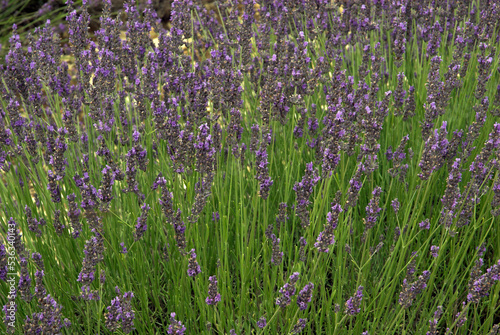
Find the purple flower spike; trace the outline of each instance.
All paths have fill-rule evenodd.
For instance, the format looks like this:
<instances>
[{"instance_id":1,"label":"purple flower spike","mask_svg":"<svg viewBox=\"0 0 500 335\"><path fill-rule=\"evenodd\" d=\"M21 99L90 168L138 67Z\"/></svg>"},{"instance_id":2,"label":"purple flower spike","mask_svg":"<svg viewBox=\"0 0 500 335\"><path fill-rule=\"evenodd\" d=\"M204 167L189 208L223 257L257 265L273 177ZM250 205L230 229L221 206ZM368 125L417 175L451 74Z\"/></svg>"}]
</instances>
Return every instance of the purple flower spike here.
<instances>
[{"instance_id":1,"label":"purple flower spike","mask_svg":"<svg viewBox=\"0 0 500 335\"><path fill-rule=\"evenodd\" d=\"M187 272L190 277L194 277L200 273L201 273L201 268L198 263L196 259L197 256L195 252L195 249L191 249L190 254L188 268Z\"/></svg>"},{"instance_id":2,"label":"purple flower spike","mask_svg":"<svg viewBox=\"0 0 500 335\"><path fill-rule=\"evenodd\" d=\"M310 282L310 283L305 286L304 287L299 293L297 299L297 303L299 307L300 310L304 310L307 309L307 305L310 301L311 302L313 290L314 288L314 284Z\"/></svg>"},{"instance_id":3,"label":"purple flower spike","mask_svg":"<svg viewBox=\"0 0 500 335\"><path fill-rule=\"evenodd\" d=\"M167 331L168 334L171 335L184 335L186 330L186 327L179 321L175 319L176 315L176 313L171 313L170 317L170 321L171 323Z\"/></svg>"},{"instance_id":4,"label":"purple flower spike","mask_svg":"<svg viewBox=\"0 0 500 335\"><path fill-rule=\"evenodd\" d=\"M265 328L267 324L267 321L265 317L261 317L257 322L257 327L261 329Z\"/></svg>"},{"instance_id":5,"label":"purple flower spike","mask_svg":"<svg viewBox=\"0 0 500 335\"><path fill-rule=\"evenodd\" d=\"M209 278L210 284L209 282L208 296L205 301L208 305L213 305L215 306L221 300L221 296L218 292L217 284L217 280L216 276L210 276Z\"/></svg>"},{"instance_id":6,"label":"purple flower spike","mask_svg":"<svg viewBox=\"0 0 500 335\"><path fill-rule=\"evenodd\" d=\"M359 313L360 311L360 307L363 296L363 286L359 286L357 291L355 295L351 297L346 301L345 306L346 308L345 313L350 315L353 316Z\"/></svg>"}]
</instances>

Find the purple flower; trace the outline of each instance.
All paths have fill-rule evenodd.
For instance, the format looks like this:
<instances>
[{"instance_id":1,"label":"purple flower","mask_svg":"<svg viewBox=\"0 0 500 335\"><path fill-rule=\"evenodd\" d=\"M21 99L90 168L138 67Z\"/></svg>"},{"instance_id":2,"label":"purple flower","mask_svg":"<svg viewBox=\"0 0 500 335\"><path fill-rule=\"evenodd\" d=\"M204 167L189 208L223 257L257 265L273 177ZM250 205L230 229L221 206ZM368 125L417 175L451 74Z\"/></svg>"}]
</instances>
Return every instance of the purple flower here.
<instances>
[{"instance_id":1,"label":"purple flower","mask_svg":"<svg viewBox=\"0 0 500 335\"><path fill-rule=\"evenodd\" d=\"M179 321L175 319L176 313L171 313L170 316L170 321L171 323L168 328L167 333L170 335L184 335L186 330L186 327Z\"/></svg>"},{"instance_id":2,"label":"purple flower","mask_svg":"<svg viewBox=\"0 0 500 335\"><path fill-rule=\"evenodd\" d=\"M216 276L210 276L209 279L210 283L209 284L208 292L208 296L205 301L208 305L217 305L217 303L221 300L221 296L218 292L217 284L217 280Z\"/></svg>"},{"instance_id":3,"label":"purple flower","mask_svg":"<svg viewBox=\"0 0 500 335\"><path fill-rule=\"evenodd\" d=\"M314 284L310 282L309 284L305 285L303 289L299 292L297 299L297 303L299 307L300 310L304 310L307 309L307 303L311 302L313 290L314 288Z\"/></svg>"},{"instance_id":4,"label":"purple flower","mask_svg":"<svg viewBox=\"0 0 500 335\"><path fill-rule=\"evenodd\" d=\"M292 335L300 334L304 329L307 323L307 319L305 319L299 318L299 319L292 329L290 333Z\"/></svg>"},{"instance_id":5,"label":"purple flower","mask_svg":"<svg viewBox=\"0 0 500 335\"><path fill-rule=\"evenodd\" d=\"M438 256L438 252L440 248L437 246L432 245L430 249L432 257L437 258Z\"/></svg>"},{"instance_id":6,"label":"purple flower","mask_svg":"<svg viewBox=\"0 0 500 335\"><path fill-rule=\"evenodd\" d=\"M339 214L343 211L341 207L338 203L340 200L340 193L337 193L337 200L331 203L331 211L327 213L327 222L325 225L324 231L320 232L320 233L314 246L321 252L328 253L329 251L329 246L333 245L335 242L334 230L336 229L338 221Z\"/></svg>"},{"instance_id":7,"label":"purple flower","mask_svg":"<svg viewBox=\"0 0 500 335\"><path fill-rule=\"evenodd\" d=\"M121 242L120 245L122 248L122 250L120 252L124 254L128 253L128 251L126 247L125 248L125 243L123 242Z\"/></svg>"},{"instance_id":8,"label":"purple flower","mask_svg":"<svg viewBox=\"0 0 500 335\"><path fill-rule=\"evenodd\" d=\"M291 302L291 298L295 293L296 292L295 285L299 278L299 274L298 272L294 272L289 278L289 282L285 283L285 284L279 291L281 295L282 296L276 299L276 304L283 308L287 307Z\"/></svg>"},{"instance_id":9,"label":"purple flower","mask_svg":"<svg viewBox=\"0 0 500 335\"><path fill-rule=\"evenodd\" d=\"M197 256L195 252L195 249L191 249L190 252L190 254L188 268L187 272L190 277L194 277L200 273L201 273L201 268L198 263L196 259Z\"/></svg>"},{"instance_id":10,"label":"purple flower","mask_svg":"<svg viewBox=\"0 0 500 335\"><path fill-rule=\"evenodd\" d=\"M434 314L434 316L433 320L430 320L429 323L430 324L429 331L425 334L428 335L436 335L438 334L438 330L437 326L440 318L443 312L443 310L442 306L438 306Z\"/></svg>"},{"instance_id":11,"label":"purple flower","mask_svg":"<svg viewBox=\"0 0 500 335\"><path fill-rule=\"evenodd\" d=\"M134 237L135 241L138 241L143 236L147 229L147 223L148 213L150 209L150 207L148 204L144 203L141 207L142 212L140 216L138 217L136 226L135 227Z\"/></svg>"},{"instance_id":12,"label":"purple flower","mask_svg":"<svg viewBox=\"0 0 500 335\"><path fill-rule=\"evenodd\" d=\"M430 277L430 271L423 271L422 275L421 275L413 282L411 282L406 278L403 280L402 289L399 296L399 303L403 308L407 308L411 306L413 302L417 295L421 293L426 287L426 283Z\"/></svg>"},{"instance_id":13,"label":"purple flower","mask_svg":"<svg viewBox=\"0 0 500 335\"><path fill-rule=\"evenodd\" d=\"M422 229L424 229L429 230L430 228L430 221L429 219L425 219L425 220L419 223L419 227Z\"/></svg>"},{"instance_id":14,"label":"purple flower","mask_svg":"<svg viewBox=\"0 0 500 335\"><path fill-rule=\"evenodd\" d=\"M469 302L478 303L482 297L488 296L490 289L494 286L495 282L500 280L500 259L498 262L486 270L486 273L480 275L480 269L474 277L471 273L471 279L469 283L469 292L467 298Z\"/></svg>"},{"instance_id":15,"label":"purple flower","mask_svg":"<svg viewBox=\"0 0 500 335\"><path fill-rule=\"evenodd\" d=\"M266 147L264 145L255 152L256 156L256 167L257 173L255 179L260 180L260 194L263 199L266 200L268 196L270 188L273 184L273 180L270 178L268 168L268 156Z\"/></svg>"},{"instance_id":16,"label":"purple flower","mask_svg":"<svg viewBox=\"0 0 500 335\"><path fill-rule=\"evenodd\" d=\"M267 324L266 318L265 317L261 317L257 322L257 327L261 329L265 328Z\"/></svg>"},{"instance_id":17,"label":"purple flower","mask_svg":"<svg viewBox=\"0 0 500 335\"><path fill-rule=\"evenodd\" d=\"M309 199L312 194L314 190L314 186L319 182L320 178L316 169L313 168L313 163L311 162L306 165L305 174L300 182L296 182L293 189L296 193L296 199L297 203L296 210L296 215L300 218L302 227L306 228L310 225L309 218L309 212L307 208L310 203Z\"/></svg>"},{"instance_id":18,"label":"purple flower","mask_svg":"<svg viewBox=\"0 0 500 335\"><path fill-rule=\"evenodd\" d=\"M371 198L368 205L366 208L367 217L365 223L365 230L367 230L373 228L378 218L379 214L382 209L378 206L379 200L380 202L381 188L377 187L373 190L372 195L373 195L372 200Z\"/></svg>"},{"instance_id":19,"label":"purple flower","mask_svg":"<svg viewBox=\"0 0 500 335\"><path fill-rule=\"evenodd\" d=\"M277 236L273 232L269 235L272 240L272 250L271 263L277 267L280 263L281 264L283 257L283 253L280 249L280 239L276 237Z\"/></svg>"},{"instance_id":20,"label":"purple flower","mask_svg":"<svg viewBox=\"0 0 500 335\"><path fill-rule=\"evenodd\" d=\"M400 207L400 203L398 199L396 197L395 199L391 201L391 205L393 209L396 214L398 213Z\"/></svg>"},{"instance_id":21,"label":"purple flower","mask_svg":"<svg viewBox=\"0 0 500 335\"><path fill-rule=\"evenodd\" d=\"M213 212L212 217L212 221L217 222L221 219L220 218L219 212Z\"/></svg>"},{"instance_id":22,"label":"purple flower","mask_svg":"<svg viewBox=\"0 0 500 335\"><path fill-rule=\"evenodd\" d=\"M350 315L353 316L359 313L360 311L360 307L363 296L363 286L359 286L355 295L351 297L346 301L345 306L346 308L345 313Z\"/></svg>"}]
</instances>

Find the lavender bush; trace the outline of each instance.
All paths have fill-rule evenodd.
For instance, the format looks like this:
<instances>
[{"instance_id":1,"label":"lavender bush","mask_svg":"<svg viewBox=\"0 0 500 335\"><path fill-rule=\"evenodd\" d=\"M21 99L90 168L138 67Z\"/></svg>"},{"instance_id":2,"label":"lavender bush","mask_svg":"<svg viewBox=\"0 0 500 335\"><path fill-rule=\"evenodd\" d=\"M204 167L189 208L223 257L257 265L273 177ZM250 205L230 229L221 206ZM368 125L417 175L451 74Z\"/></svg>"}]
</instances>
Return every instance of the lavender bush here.
<instances>
[{"instance_id":1,"label":"lavender bush","mask_svg":"<svg viewBox=\"0 0 500 335\"><path fill-rule=\"evenodd\" d=\"M87 1L79 6L68 0L66 20L69 45L62 46L50 21L21 40L15 24L0 71L0 303L3 307L1 333L52 334L412 334L497 334L499 329L500 255L499 216L500 212L500 34L500 1L341 1L230 0L207 7L196 1L173 1L170 30L164 30L150 4L140 11L132 0L126 0L118 16L112 15L110 0L105 0L99 29L91 36Z\"/></svg>"}]
</instances>

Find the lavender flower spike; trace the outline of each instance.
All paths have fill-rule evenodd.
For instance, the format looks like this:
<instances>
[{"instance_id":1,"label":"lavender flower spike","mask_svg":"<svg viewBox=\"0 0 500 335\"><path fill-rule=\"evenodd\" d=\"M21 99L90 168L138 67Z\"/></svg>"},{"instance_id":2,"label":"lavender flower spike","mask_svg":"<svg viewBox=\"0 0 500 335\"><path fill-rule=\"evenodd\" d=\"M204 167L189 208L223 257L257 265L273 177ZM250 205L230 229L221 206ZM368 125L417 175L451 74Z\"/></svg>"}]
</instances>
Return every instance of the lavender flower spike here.
<instances>
[{"instance_id":1,"label":"lavender flower spike","mask_svg":"<svg viewBox=\"0 0 500 335\"><path fill-rule=\"evenodd\" d=\"M171 323L167 331L168 334L171 335L184 335L186 330L186 327L179 321L175 319L176 313L171 313L170 315L170 319Z\"/></svg>"},{"instance_id":2,"label":"lavender flower spike","mask_svg":"<svg viewBox=\"0 0 500 335\"><path fill-rule=\"evenodd\" d=\"M196 259L197 256L195 252L195 249L191 249L190 254L189 263L187 272L190 277L194 277L200 273L201 273L201 269Z\"/></svg>"},{"instance_id":3,"label":"lavender flower spike","mask_svg":"<svg viewBox=\"0 0 500 335\"><path fill-rule=\"evenodd\" d=\"M299 307L300 310L304 310L307 309L307 305L310 301L311 302L313 290L314 288L314 284L310 282L309 284L305 285L303 289L299 292L297 299L297 303Z\"/></svg>"},{"instance_id":4,"label":"lavender flower spike","mask_svg":"<svg viewBox=\"0 0 500 335\"><path fill-rule=\"evenodd\" d=\"M210 284L209 282L208 296L205 301L208 305L217 305L217 303L221 300L221 296L218 292L217 284L217 280L216 276L210 276L209 278Z\"/></svg>"},{"instance_id":5,"label":"lavender flower spike","mask_svg":"<svg viewBox=\"0 0 500 335\"><path fill-rule=\"evenodd\" d=\"M345 306L346 308L345 313L350 315L353 316L359 313L360 311L360 307L363 296L363 286L359 286L357 291L355 295L351 297L346 301Z\"/></svg>"}]
</instances>

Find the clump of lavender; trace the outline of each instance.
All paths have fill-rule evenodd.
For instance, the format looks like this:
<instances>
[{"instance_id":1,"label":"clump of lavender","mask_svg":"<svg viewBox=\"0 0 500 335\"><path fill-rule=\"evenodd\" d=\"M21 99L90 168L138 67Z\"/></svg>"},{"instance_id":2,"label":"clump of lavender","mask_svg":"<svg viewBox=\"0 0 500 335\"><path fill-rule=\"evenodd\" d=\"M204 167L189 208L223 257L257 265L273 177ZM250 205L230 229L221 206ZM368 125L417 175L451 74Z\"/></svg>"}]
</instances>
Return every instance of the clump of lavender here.
<instances>
[{"instance_id":1,"label":"clump of lavender","mask_svg":"<svg viewBox=\"0 0 500 335\"><path fill-rule=\"evenodd\" d=\"M278 292L282 295L276 299L276 305L278 305L283 308L287 307L291 302L291 297L295 294L296 290L295 285L297 283L300 274L298 272L294 272L289 278L289 280Z\"/></svg>"},{"instance_id":2,"label":"clump of lavender","mask_svg":"<svg viewBox=\"0 0 500 335\"><path fill-rule=\"evenodd\" d=\"M477 267L473 268L473 272L471 272L471 275L468 286L469 286L469 292L467 296L467 301L474 303L478 303L480 300L482 298L489 295L490 288L492 288L496 281L500 280L500 260L494 265L487 269L486 273L481 274L480 267L482 264L482 259L479 260L481 261L476 263Z\"/></svg>"},{"instance_id":3,"label":"clump of lavender","mask_svg":"<svg viewBox=\"0 0 500 335\"><path fill-rule=\"evenodd\" d=\"M500 180L496 180L493 185L492 189L493 193L493 198L491 202L491 208L492 206L491 214L496 217L500 215Z\"/></svg>"},{"instance_id":4,"label":"clump of lavender","mask_svg":"<svg viewBox=\"0 0 500 335\"><path fill-rule=\"evenodd\" d=\"M62 327L69 327L71 324L68 319L62 320L61 309L62 311L62 306L57 303L51 295L48 295L39 300L39 306L42 311L38 313L33 313L30 319L27 315L24 327L25 334L60 334Z\"/></svg>"},{"instance_id":5,"label":"clump of lavender","mask_svg":"<svg viewBox=\"0 0 500 335\"><path fill-rule=\"evenodd\" d=\"M68 217L69 217L72 229L72 237L75 238L79 237L82 229L82 226L79 219L81 211L78 207L76 200L75 202L76 196L74 193L67 195L68 204L69 202Z\"/></svg>"},{"instance_id":6,"label":"clump of lavender","mask_svg":"<svg viewBox=\"0 0 500 335\"><path fill-rule=\"evenodd\" d=\"M102 178L101 186L98 191L97 195L100 201L100 211L107 211L109 207L109 204L113 198L112 191L112 187L115 181L115 173L113 169L107 164L101 172L103 177Z\"/></svg>"},{"instance_id":7,"label":"clump of lavender","mask_svg":"<svg viewBox=\"0 0 500 335\"><path fill-rule=\"evenodd\" d=\"M36 265L37 265L37 269L35 273L35 296L40 302L46 294L46 290L43 284L44 270L45 270L44 265L42 258L42 256L38 253L32 253L32 258Z\"/></svg>"},{"instance_id":8,"label":"clump of lavender","mask_svg":"<svg viewBox=\"0 0 500 335\"><path fill-rule=\"evenodd\" d=\"M398 212L400 207L400 203L398 199L396 197L395 199L391 201L391 205L396 215Z\"/></svg>"},{"instance_id":9,"label":"clump of lavender","mask_svg":"<svg viewBox=\"0 0 500 335\"><path fill-rule=\"evenodd\" d=\"M148 204L144 203L141 207L142 211L140 216L138 217L136 227L135 225L134 240L136 241L140 240L146 231L147 229L147 221L148 213L150 209L150 207Z\"/></svg>"},{"instance_id":10,"label":"clump of lavender","mask_svg":"<svg viewBox=\"0 0 500 335\"><path fill-rule=\"evenodd\" d=\"M448 148L449 142L446 137L448 133L446 129L447 123L445 120L439 130L434 130L434 133L425 141L424 149L421 160L419 165L423 171L418 176L423 180L428 180L431 174L435 171L439 169L444 165L448 152Z\"/></svg>"},{"instance_id":11,"label":"clump of lavender","mask_svg":"<svg viewBox=\"0 0 500 335\"><path fill-rule=\"evenodd\" d=\"M122 249L120 252L120 253L125 254L129 253L128 252L127 248L126 247L124 242L121 242L120 245Z\"/></svg>"},{"instance_id":12,"label":"clump of lavender","mask_svg":"<svg viewBox=\"0 0 500 335\"><path fill-rule=\"evenodd\" d=\"M191 249L190 252L190 254L188 268L187 272L190 277L194 277L200 273L201 273L201 268L196 259L197 256L195 252L195 249Z\"/></svg>"},{"instance_id":13,"label":"clump of lavender","mask_svg":"<svg viewBox=\"0 0 500 335\"><path fill-rule=\"evenodd\" d=\"M321 252L328 253L329 251L329 246L333 245L335 241L334 230L336 229L338 222L338 218L340 214L343 210L339 203L341 194L342 193L338 192L335 201L331 203L331 211L327 213L327 221L325 225L324 231L320 232L320 233L314 246Z\"/></svg>"},{"instance_id":14,"label":"clump of lavender","mask_svg":"<svg viewBox=\"0 0 500 335\"><path fill-rule=\"evenodd\" d=\"M276 237L275 233L271 233L270 235L269 233L269 237L272 241L272 250L271 263L276 266L278 266L282 261L283 257L283 253L280 249L280 239Z\"/></svg>"},{"instance_id":15,"label":"clump of lavender","mask_svg":"<svg viewBox=\"0 0 500 335\"><path fill-rule=\"evenodd\" d=\"M302 227L306 228L310 225L309 218L309 212L307 208L310 203L309 199L313 192L315 186L320 179L317 170L313 168L313 163L311 162L306 165L305 174L300 182L296 182L293 189L296 193L296 198L297 202L296 209L296 215L300 218Z\"/></svg>"},{"instance_id":16,"label":"clump of lavender","mask_svg":"<svg viewBox=\"0 0 500 335\"><path fill-rule=\"evenodd\" d=\"M304 286L304 287L299 293L297 299L297 306L298 304L300 310L304 310L307 309L307 305L310 301L311 302L314 286L315 285L311 282Z\"/></svg>"},{"instance_id":17,"label":"clump of lavender","mask_svg":"<svg viewBox=\"0 0 500 335\"><path fill-rule=\"evenodd\" d=\"M31 280L28 269L28 262L26 258L22 256L19 262L20 266L20 276L18 284L18 292L19 292L22 299L27 302L30 302L32 298L32 295L30 291L31 285Z\"/></svg>"},{"instance_id":18,"label":"clump of lavender","mask_svg":"<svg viewBox=\"0 0 500 335\"><path fill-rule=\"evenodd\" d=\"M461 196L459 184L461 180L462 176L460 169L460 163L461 161L458 157L453 164L451 170L447 179L447 184L445 192L441 200L443 207L441 213L440 220L441 224L444 224L448 229L452 224L454 219L457 215L457 208L460 204L460 198Z\"/></svg>"},{"instance_id":19,"label":"clump of lavender","mask_svg":"<svg viewBox=\"0 0 500 335\"><path fill-rule=\"evenodd\" d=\"M29 230L35 233L37 237L40 237L42 234L42 232L39 227L40 226L40 222L34 218L33 218L31 209L26 205L25 208L25 212L27 219L28 226Z\"/></svg>"},{"instance_id":20,"label":"clump of lavender","mask_svg":"<svg viewBox=\"0 0 500 335\"><path fill-rule=\"evenodd\" d=\"M398 177L399 182L404 182L405 177L408 170L408 164L403 164L403 160L407 159L407 155L405 151L405 147L409 140L409 135L405 135L402 139L399 145L395 151L391 155L391 159L393 163L393 167L388 170L389 175L394 178ZM410 147L408 150L408 157L410 160L413 156L413 152Z\"/></svg>"},{"instance_id":21,"label":"clump of lavender","mask_svg":"<svg viewBox=\"0 0 500 335\"><path fill-rule=\"evenodd\" d=\"M239 148L238 144L241 140L241 136L243 132L243 127L241 127L241 113L238 109L232 108L230 112L231 117L230 118L230 122L228 126L228 130L227 141L228 145L232 148L233 155L237 158L239 157Z\"/></svg>"},{"instance_id":22,"label":"clump of lavender","mask_svg":"<svg viewBox=\"0 0 500 335\"><path fill-rule=\"evenodd\" d=\"M382 191L380 187L376 187L372 192L373 197L370 200L368 205L366 208L367 217L365 221L365 231L366 231L373 228L378 218L379 214L382 209L380 208L378 204L380 201L380 196Z\"/></svg>"},{"instance_id":23,"label":"clump of lavender","mask_svg":"<svg viewBox=\"0 0 500 335\"><path fill-rule=\"evenodd\" d=\"M441 316L443 312L443 310L442 306L438 306L434 314L434 318L431 320L429 322L430 325L429 330L426 334L427 335L437 335L438 333L438 323Z\"/></svg>"},{"instance_id":24,"label":"clump of lavender","mask_svg":"<svg viewBox=\"0 0 500 335\"><path fill-rule=\"evenodd\" d=\"M279 232L281 224L284 224L289 218L287 214L287 203L283 202L282 201L279 205L279 212L277 217L276 218L276 224L278 232Z\"/></svg>"},{"instance_id":25,"label":"clump of lavender","mask_svg":"<svg viewBox=\"0 0 500 335\"><path fill-rule=\"evenodd\" d=\"M429 230L430 228L430 221L428 218L423 221L419 223L419 225L420 229L424 229Z\"/></svg>"},{"instance_id":26,"label":"clump of lavender","mask_svg":"<svg viewBox=\"0 0 500 335\"><path fill-rule=\"evenodd\" d=\"M345 313L349 315L353 316L359 313L360 311L360 306L362 301L363 295L363 291L364 287L363 286L359 286L354 296L351 297L346 301L345 306L346 308Z\"/></svg>"},{"instance_id":27,"label":"clump of lavender","mask_svg":"<svg viewBox=\"0 0 500 335\"><path fill-rule=\"evenodd\" d=\"M161 187L161 195L159 199L159 202L162 207L162 211L166 218L168 223L172 224L174 220L174 215L175 215L173 207L173 192L170 192L166 186L167 180L161 175L159 175L156 180L153 186L154 188Z\"/></svg>"},{"instance_id":28,"label":"clump of lavender","mask_svg":"<svg viewBox=\"0 0 500 335\"><path fill-rule=\"evenodd\" d=\"M250 151L254 152L255 153L258 149L259 151L259 145L260 129L258 125L257 124L253 124L251 127L251 134L250 147Z\"/></svg>"},{"instance_id":29,"label":"clump of lavender","mask_svg":"<svg viewBox=\"0 0 500 335\"><path fill-rule=\"evenodd\" d=\"M111 300L111 305L107 307L107 311L105 314L105 326L111 331L115 332L121 327L123 332L127 334L131 332L135 329L134 326L135 313L132 309L131 301L134 296L133 292L126 292L122 295L119 288L115 286L115 291L118 296Z\"/></svg>"},{"instance_id":30,"label":"clump of lavender","mask_svg":"<svg viewBox=\"0 0 500 335\"><path fill-rule=\"evenodd\" d=\"M403 280L402 289L399 296L399 304L404 308L408 308L412 305L415 298L419 294L427 287L426 283L430 277L430 271L425 271L413 282L411 282L406 278Z\"/></svg>"},{"instance_id":31,"label":"clump of lavender","mask_svg":"<svg viewBox=\"0 0 500 335\"><path fill-rule=\"evenodd\" d=\"M354 208L356 205L358 200L359 194L359 192L362 186L361 176L365 169L363 163L359 162L355 173L353 177L353 178L350 179L349 184L350 185L347 193L348 197L346 201L346 206Z\"/></svg>"},{"instance_id":32,"label":"clump of lavender","mask_svg":"<svg viewBox=\"0 0 500 335\"><path fill-rule=\"evenodd\" d=\"M80 297L86 300L99 300L100 298L98 292L90 290L90 285L95 279L97 265L104 259L103 254L105 249L104 246L104 239L100 233L95 232L96 235L86 242L84 249L84 253L85 255L82 264L82 269L78 277L77 281L83 284L82 289L82 293Z\"/></svg>"},{"instance_id":33,"label":"clump of lavender","mask_svg":"<svg viewBox=\"0 0 500 335\"><path fill-rule=\"evenodd\" d=\"M467 320L468 306L469 306L464 300L462 303L462 308L460 312L455 315L455 321L454 323L458 328L463 326ZM449 329L447 329L447 331L448 333Z\"/></svg>"},{"instance_id":34,"label":"clump of lavender","mask_svg":"<svg viewBox=\"0 0 500 335\"><path fill-rule=\"evenodd\" d=\"M60 215L61 211L59 210L55 210L54 212L54 216L53 225L57 235L61 236L64 230L65 226L61 223L60 219Z\"/></svg>"},{"instance_id":35,"label":"clump of lavender","mask_svg":"<svg viewBox=\"0 0 500 335\"><path fill-rule=\"evenodd\" d=\"M432 257L437 258L438 256L439 248L440 250L439 246L437 246L433 245L433 247L432 245L430 249L431 255Z\"/></svg>"},{"instance_id":36,"label":"clump of lavender","mask_svg":"<svg viewBox=\"0 0 500 335\"><path fill-rule=\"evenodd\" d=\"M261 329L265 328L267 324L267 321L265 317L261 317L257 322L257 327Z\"/></svg>"},{"instance_id":37,"label":"clump of lavender","mask_svg":"<svg viewBox=\"0 0 500 335\"><path fill-rule=\"evenodd\" d=\"M269 194L270 187L273 185L273 180L270 178L268 170L268 164L269 166L267 150L264 143L255 153L256 157L256 167L257 173L255 178L260 182L260 195L265 201Z\"/></svg>"},{"instance_id":38,"label":"clump of lavender","mask_svg":"<svg viewBox=\"0 0 500 335\"><path fill-rule=\"evenodd\" d=\"M299 242L300 247L299 250L299 260L303 262L307 261L306 260L305 249L307 245L307 241L305 237L301 236L303 237L300 237Z\"/></svg>"},{"instance_id":39,"label":"clump of lavender","mask_svg":"<svg viewBox=\"0 0 500 335\"><path fill-rule=\"evenodd\" d=\"M300 334L305 328L307 324L307 319L305 319L299 318L299 319L292 329L290 333L292 335Z\"/></svg>"},{"instance_id":40,"label":"clump of lavender","mask_svg":"<svg viewBox=\"0 0 500 335\"><path fill-rule=\"evenodd\" d=\"M210 275L209 280L208 296L205 301L208 305L217 305L218 301L219 303L221 299L221 296L219 292L218 294L217 280L216 276L211 276Z\"/></svg>"},{"instance_id":41,"label":"clump of lavender","mask_svg":"<svg viewBox=\"0 0 500 335\"><path fill-rule=\"evenodd\" d=\"M167 333L170 335L184 335L186 330L186 327L179 321L175 319L176 315L174 312L170 314L170 321L171 323L168 328Z\"/></svg>"},{"instance_id":42,"label":"clump of lavender","mask_svg":"<svg viewBox=\"0 0 500 335\"><path fill-rule=\"evenodd\" d=\"M182 221L181 215L181 211L182 210L178 209L176 214L172 223L175 232L175 236L176 244L181 254L185 254L185 249L187 244L186 242L185 233L186 227L184 221Z\"/></svg>"},{"instance_id":43,"label":"clump of lavender","mask_svg":"<svg viewBox=\"0 0 500 335\"><path fill-rule=\"evenodd\" d=\"M210 195L213 178L215 159L215 153L216 153L210 133L209 134L210 129L207 124L202 124L199 128L199 133L197 137L197 141L194 145L196 152L196 169L200 175L199 180L195 186L196 192L195 200L191 211L191 215L189 218L190 222L195 223L204 207L207 199Z\"/></svg>"}]
</instances>

